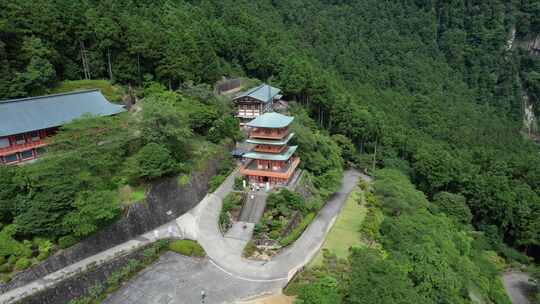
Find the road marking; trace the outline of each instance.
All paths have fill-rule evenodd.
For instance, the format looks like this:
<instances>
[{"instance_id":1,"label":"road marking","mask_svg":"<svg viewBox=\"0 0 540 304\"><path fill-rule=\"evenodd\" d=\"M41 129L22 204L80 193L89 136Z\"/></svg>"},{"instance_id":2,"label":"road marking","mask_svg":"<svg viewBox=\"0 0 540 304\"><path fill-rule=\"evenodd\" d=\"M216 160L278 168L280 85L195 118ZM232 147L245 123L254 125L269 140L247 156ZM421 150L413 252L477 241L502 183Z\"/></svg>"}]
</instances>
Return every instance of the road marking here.
<instances>
[{"instance_id":1,"label":"road marking","mask_svg":"<svg viewBox=\"0 0 540 304\"><path fill-rule=\"evenodd\" d=\"M254 282L274 282L281 281L285 280L288 281L288 277L272 279L251 279L235 275L228 271L223 268L216 263L211 259L209 259L210 262L219 269L223 272L235 278L247 281Z\"/></svg>"}]
</instances>

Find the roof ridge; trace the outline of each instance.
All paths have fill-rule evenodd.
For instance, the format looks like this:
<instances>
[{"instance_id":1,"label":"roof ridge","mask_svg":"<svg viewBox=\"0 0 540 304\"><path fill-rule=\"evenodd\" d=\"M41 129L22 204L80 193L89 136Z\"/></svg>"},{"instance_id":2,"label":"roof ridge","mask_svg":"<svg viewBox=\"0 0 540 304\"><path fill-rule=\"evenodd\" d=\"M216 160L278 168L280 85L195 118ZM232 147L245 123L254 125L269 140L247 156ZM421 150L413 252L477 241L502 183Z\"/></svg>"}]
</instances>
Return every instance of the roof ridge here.
<instances>
[{"instance_id":1,"label":"roof ridge","mask_svg":"<svg viewBox=\"0 0 540 304\"><path fill-rule=\"evenodd\" d=\"M101 92L101 90L97 88L93 89L86 89L67 92L53 94L37 96L21 98L16 99L0 100L0 104L3 104L17 102L32 100L54 97L69 95L73 95L77 94L88 93L97 91Z\"/></svg>"}]
</instances>

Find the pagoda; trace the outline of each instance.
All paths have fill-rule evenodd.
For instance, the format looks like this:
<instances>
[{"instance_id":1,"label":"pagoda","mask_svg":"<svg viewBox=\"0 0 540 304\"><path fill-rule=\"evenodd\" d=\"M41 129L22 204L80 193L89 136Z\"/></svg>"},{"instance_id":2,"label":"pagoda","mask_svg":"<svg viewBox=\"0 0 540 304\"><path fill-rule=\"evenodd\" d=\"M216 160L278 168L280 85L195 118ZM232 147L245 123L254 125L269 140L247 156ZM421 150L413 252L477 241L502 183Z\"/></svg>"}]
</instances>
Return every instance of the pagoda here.
<instances>
[{"instance_id":1,"label":"pagoda","mask_svg":"<svg viewBox=\"0 0 540 304\"><path fill-rule=\"evenodd\" d=\"M243 155L244 160L244 164L241 168L240 173L247 179L250 184L269 187L279 185L287 185L294 174L300 162L300 158L293 156L298 146L289 146L288 143L294 137L294 133L289 132L289 126L294 118L273 112L269 112L259 116L245 125L250 128L249 137L246 142L255 146L253 149Z\"/></svg>"}]
</instances>

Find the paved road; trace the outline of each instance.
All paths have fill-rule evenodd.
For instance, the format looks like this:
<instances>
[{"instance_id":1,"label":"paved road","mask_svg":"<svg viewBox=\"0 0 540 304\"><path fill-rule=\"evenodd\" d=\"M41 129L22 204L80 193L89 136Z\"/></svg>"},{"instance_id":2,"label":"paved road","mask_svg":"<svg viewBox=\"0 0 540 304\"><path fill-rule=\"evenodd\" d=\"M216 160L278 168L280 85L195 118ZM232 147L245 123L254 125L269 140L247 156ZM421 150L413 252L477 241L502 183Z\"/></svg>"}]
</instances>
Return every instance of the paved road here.
<instances>
[{"instance_id":1,"label":"paved road","mask_svg":"<svg viewBox=\"0 0 540 304\"><path fill-rule=\"evenodd\" d=\"M205 292L206 297L205 304L230 303L236 300L256 296L270 292L278 292L282 285L275 283L247 282L233 277L223 272L207 259L198 259L186 257L172 252L167 252L154 264L144 270L126 285L107 299L103 304L158 304L201 303L201 290Z\"/></svg>"},{"instance_id":2,"label":"paved road","mask_svg":"<svg viewBox=\"0 0 540 304\"><path fill-rule=\"evenodd\" d=\"M173 237L182 238L186 234L181 227L179 227L175 221L169 223L127 242L121 244L75 263L28 284L9 291L0 295L0 303L5 304L15 303L19 300L29 295L53 286L62 280L75 275L86 269L90 265L97 265L104 261L109 260L156 241L160 239Z\"/></svg>"},{"instance_id":3,"label":"paved road","mask_svg":"<svg viewBox=\"0 0 540 304\"><path fill-rule=\"evenodd\" d=\"M262 261L253 261L244 259L238 251L238 246L232 246L228 240L220 232L217 224L223 197L231 191L234 180L234 176L229 177L216 192L208 196L208 200L201 202L200 213L198 224L198 240L205 250L213 263L224 271L237 278L243 279L247 281L272 282L280 281L284 284L316 254L322 244L327 233L335 221L349 194L357 183L362 174L355 170L347 170L344 174L341 188L326 204L299 239L291 246L268 262Z\"/></svg>"},{"instance_id":4,"label":"paved road","mask_svg":"<svg viewBox=\"0 0 540 304\"><path fill-rule=\"evenodd\" d=\"M243 238L233 238L229 235L223 237L217 225L222 198L233 188L234 176L229 177L218 190L202 201L198 207L196 222L198 226L197 238L210 257L201 261L168 253L161 258L158 263L148 268L107 300L105 304L115 304L132 303L137 304L200 303L200 290L205 290L208 304L219 303L227 303L264 294L277 292L283 288L295 272L306 264L318 252L326 234L331 227L350 192L357 183L361 174L355 171L346 171L341 189L334 195L295 244L269 262L256 262L241 258L241 251L247 240Z\"/></svg>"},{"instance_id":5,"label":"paved road","mask_svg":"<svg viewBox=\"0 0 540 304\"><path fill-rule=\"evenodd\" d=\"M231 191L237 171L230 175L222 185L213 193L208 195L192 210L173 221L139 237L78 262L26 285L0 295L0 303L7 304L14 303L26 296L52 286L61 280L77 274L91 264L99 264L112 258L160 239L173 237L197 240L205 249L209 257L209 263L226 275L244 282L244 284L261 283L272 288L276 285L284 286L290 278L314 256L321 246L326 234L333 224L348 195L356 184L361 174L353 170L345 171L342 187L325 206L299 239L289 248L269 262L262 262L246 260L241 257L241 251L247 240L223 236L218 227L218 220L223 198ZM223 283L219 280L211 282L217 286Z\"/></svg>"},{"instance_id":6,"label":"paved road","mask_svg":"<svg viewBox=\"0 0 540 304\"><path fill-rule=\"evenodd\" d=\"M529 282L529 275L525 273L521 272L505 272L502 277L504 286L513 304L531 304L527 296L531 291L532 286Z\"/></svg>"}]
</instances>

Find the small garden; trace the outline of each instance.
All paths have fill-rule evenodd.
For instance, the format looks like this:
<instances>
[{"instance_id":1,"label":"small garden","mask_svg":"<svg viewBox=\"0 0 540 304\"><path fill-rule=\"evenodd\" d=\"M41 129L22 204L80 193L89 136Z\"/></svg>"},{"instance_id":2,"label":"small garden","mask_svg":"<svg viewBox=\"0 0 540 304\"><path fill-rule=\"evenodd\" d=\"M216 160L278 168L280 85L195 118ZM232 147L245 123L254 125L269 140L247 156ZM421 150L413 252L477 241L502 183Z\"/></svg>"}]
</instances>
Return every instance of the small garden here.
<instances>
[{"instance_id":1,"label":"small garden","mask_svg":"<svg viewBox=\"0 0 540 304\"><path fill-rule=\"evenodd\" d=\"M243 199L242 193L236 192L232 192L227 195L224 199L222 209L220 213L219 222L219 226L222 232L224 233L232 227L233 223L237 221L239 217L241 211Z\"/></svg>"},{"instance_id":2,"label":"small garden","mask_svg":"<svg viewBox=\"0 0 540 304\"><path fill-rule=\"evenodd\" d=\"M287 189L283 189L278 192L271 193L268 197L265 211L259 223L255 225L253 237L244 250L244 256L249 258L265 260L276 254L281 248L289 245L295 241L302 233L315 217L316 213L305 200L303 196Z\"/></svg>"}]
</instances>

